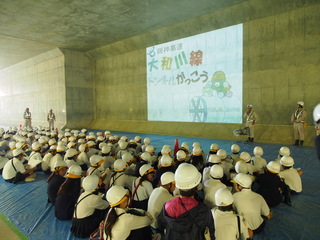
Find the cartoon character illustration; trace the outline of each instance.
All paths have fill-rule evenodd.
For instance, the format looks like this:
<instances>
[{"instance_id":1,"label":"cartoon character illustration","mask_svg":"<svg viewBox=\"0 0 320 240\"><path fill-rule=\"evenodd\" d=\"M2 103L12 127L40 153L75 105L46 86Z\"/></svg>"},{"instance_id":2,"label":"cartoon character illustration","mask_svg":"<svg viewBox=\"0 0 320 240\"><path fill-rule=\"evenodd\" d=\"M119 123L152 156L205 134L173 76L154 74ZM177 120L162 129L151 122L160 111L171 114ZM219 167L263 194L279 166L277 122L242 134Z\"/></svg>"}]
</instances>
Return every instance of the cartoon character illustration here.
<instances>
[{"instance_id":1,"label":"cartoon character illustration","mask_svg":"<svg viewBox=\"0 0 320 240\"><path fill-rule=\"evenodd\" d=\"M219 98L229 97L230 98L233 94L231 90L230 92L231 86L227 80L226 82L226 76L224 72L222 71L216 71L213 75L211 81L206 84L203 88L202 93L203 91L203 96L213 96L213 91L216 91Z\"/></svg>"}]
</instances>

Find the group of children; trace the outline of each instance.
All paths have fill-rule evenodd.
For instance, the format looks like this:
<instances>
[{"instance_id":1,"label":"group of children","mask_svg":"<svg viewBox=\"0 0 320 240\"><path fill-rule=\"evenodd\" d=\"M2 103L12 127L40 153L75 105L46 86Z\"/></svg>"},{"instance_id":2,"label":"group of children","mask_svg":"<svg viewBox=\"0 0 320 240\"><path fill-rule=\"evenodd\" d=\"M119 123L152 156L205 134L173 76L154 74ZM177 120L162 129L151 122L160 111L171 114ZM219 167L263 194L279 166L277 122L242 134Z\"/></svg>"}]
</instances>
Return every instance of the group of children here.
<instances>
[{"instance_id":1,"label":"group of children","mask_svg":"<svg viewBox=\"0 0 320 240\"><path fill-rule=\"evenodd\" d=\"M110 131L100 132L89 132L85 129L79 130L50 131L41 128L19 130L11 126L7 131L0 129L0 170L5 181L12 183L35 181L37 171L48 175L48 201L55 206L55 216L60 220L72 220L71 232L77 237L88 238L104 219L103 239L177 239L184 235L183 239L203 239L207 237L219 239L247 239L262 231L267 219L271 217L270 207L274 207L283 202L290 204L290 194L297 194L302 191L301 175L303 171L293 168L294 160L290 155L290 150L287 146L280 149L278 158L268 163L263 157L263 149L258 146L254 148L252 157L249 152L243 152L237 144L232 145L230 155L216 144L212 144L207 154L199 142L194 142L191 146L185 141L174 152L169 145L165 145L158 151L151 143L151 139L137 136L133 139L129 139L125 136L112 135Z\"/></svg>"}]
</instances>

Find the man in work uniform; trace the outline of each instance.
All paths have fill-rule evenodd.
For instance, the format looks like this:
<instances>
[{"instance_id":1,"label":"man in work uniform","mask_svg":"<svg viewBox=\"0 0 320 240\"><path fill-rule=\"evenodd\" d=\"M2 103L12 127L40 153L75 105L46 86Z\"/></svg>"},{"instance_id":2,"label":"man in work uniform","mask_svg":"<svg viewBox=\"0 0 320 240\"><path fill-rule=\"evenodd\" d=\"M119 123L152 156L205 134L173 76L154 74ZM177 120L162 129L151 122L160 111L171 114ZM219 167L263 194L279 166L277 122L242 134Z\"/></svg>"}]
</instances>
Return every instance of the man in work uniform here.
<instances>
[{"instance_id":1,"label":"man in work uniform","mask_svg":"<svg viewBox=\"0 0 320 240\"><path fill-rule=\"evenodd\" d=\"M47 116L47 120L49 124L49 128L50 130L54 130L54 122L56 119L55 120L55 115L52 110L53 109L50 109L48 114Z\"/></svg>"},{"instance_id":2,"label":"man in work uniform","mask_svg":"<svg viewBox=\"0 0 320 240\"><path fill-rule=\"evenodd\" d=\"M304 142L304 126L307 113L305 112L303 108L304 106L304 102L300 101L296 104L297 108L294 112L291 117L291 121L293 124L294 133L295 141L294 145L297 146L302 146Z\"/></svg>"},{"instance_id":3,"label":"man in work uniform","mask_svg":"<svg viewBox=\"0 0 320 240\"><path fill-rule=\"evenodd\" d=\"M26 109L23 115L24 120L24 124L23 127L29 128L33 127L31 125L31 119L32 121L31 115L31 111L30 113L29 108L26 108Z\"/></svg>"},{"instance_id":4,"label":"man in work uniform","mask_svg":"<svg viewBox=\"0 0 320 240\"><path fill-rule=\"evenodd\" d=\"M244 118L246 122L246 127L250 128L249 129L248 135L248 139L247 142L254 142L254 126L258 118L257 114L253 111L252 110L252 105L250 104L247 105L247 110L244 114Z\"/></svg>"}]
</instances>

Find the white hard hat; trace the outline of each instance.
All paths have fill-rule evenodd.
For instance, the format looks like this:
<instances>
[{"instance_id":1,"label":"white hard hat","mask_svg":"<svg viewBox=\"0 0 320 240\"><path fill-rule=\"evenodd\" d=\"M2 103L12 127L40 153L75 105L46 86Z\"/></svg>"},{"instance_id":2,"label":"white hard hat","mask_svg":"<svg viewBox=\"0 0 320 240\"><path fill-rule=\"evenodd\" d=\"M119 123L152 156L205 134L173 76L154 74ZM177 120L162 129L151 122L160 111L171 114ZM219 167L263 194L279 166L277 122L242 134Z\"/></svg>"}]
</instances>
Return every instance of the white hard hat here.
<instances>
[{"instance_id":1,"label":"white hard hat","mask_svg":"<svg viewBox=\"0 0 320 240\"><path fill-rule=\"evenodd\" d=\"M220 157L215 154L211 154L209 157L208 162L213 163L221 163L221 161Z\"/></svg>"},{"instance_id":2,"label":"white hard hat","mask_svg":"<svg viewBox=\"0 0 320 240\"><path fill-rule=\"evenodd\" d=\"M66 156L67 158L71 158L77 155L78 153L78 151L76 149L72 148L68 149L66 152Z\"/></svg>"},{"instance_id":3,"label":"white hard hat","mask_svg":"<svg viewBox=\"0 0 320 240\"><path fill-rule=\"evenodd\" d=\"M69 139L69 142L76 142L76 138L73 136L72 135Z\"/></svg>"},{"instance_id":4,"label":"white hard hat","mask_svg":"<svg viewBox=\"0 0 320 240\"><path fill-rule=\"evenodd\" d=\"M111 147L107 145L102 147L101 151L103 154L107 154L111 152Z\"/></svg>"},{"instance_id":5,"label":"white hard hat","mask_svg":"<svg viewBox=\"0 0 320 240\"><path fill-rule=\"evenodd\" d=\"M21 149L25 147L26 145L26 143L24 142L17 142L16 145L17 150L18 148Z\"/></svg>"},{"instance_id":6,"label":"white hard hat","mask_svg":"<svg viewBox=\"0 0 320 240\"><path fill-rule=\"evenodd\" d=\"M2 138L5 140L6 139L10 138L12 136L9 134L4 134Z\"/></svg>"},{"instance_id":7,"label":"white hard hat","mask_svg":"<svg viewBox=\"0 0 320 240\"><path fill-rule=\"evenodd\" d=\"M267 168L270 172L275 173L276 173L276 174L280 172L281 166L278 162L275 161L271 161L267 164Z\"/></svg>"},{"instance_id":8,"label":"white hard hat","mask_svg":"<svg viewBox=\"0 0 320 240\"><path fill-rule=\"evenodd\" d=\"M140 176L142 176L148 174L152 172L155 172L154 168L150 165L149 164L145 164L141 166L139 170Z\"/></svg>"},{"instance_id":9,"label":"white hard hat","mask_svg":"<svg viewBox=\"0 0 320 240\"><path fill-rule=\"evenodd\" d=\"M57 146L58 145L52 145L52 147L51 145L49 149L52 150L50 151L55 150L56 152Z\"/></svg>"},{"instance_id":10,"label":"white hard hat","mask_svg":"<svg viewBox=\"0 0 320 240\"><path fill-rule=\"evenodd\" d=\"M234 201L234 199L232 193L226 188L221 188L217 190L215 194L215 202L217 206L227 206L231 205Z\"/></svg>"},{"instance_id":11,"label":"white hard hat","mask_svg":"<svg viewBox=\"0 0 320 240\"><path fill-rule=\"evenodd\" d=\"M216 164L216 165L211 166L210 169L210 176L213 178L222 178L223 176L223 168L219 165Z\"/></svg>"},{"instance_id":12,"label":"white hard hat","mask_svg":"<svg viewBox=\"0 0 320 240\"><path fill-rule=\"evenodd\" d=\"M248 108L252 108L252 104L248 104L247 107Z\"/></svg>"},{"instance_id":13,"label":"white hard hat","mask_svg":"<svg viewBox=\"0 0 320 240\"><path fill-rule=\"evenodd\" d=\"M20 155L20 154L24 154L24 151L22 149L18 148L16 149L14 149L13 152L13 157L16 157Z\"/></svg>"},{"instance_id":14,"label":"white hard hat","mask_svg":"<svg viewBox=\"0 0 320 240\"><path fill-rule=\"evenodd\" d=\"M104 163L104 158L103 160L102 156L98 155L92 155L90 158L90 162L91 166L95 166L102 163L103 161Z\"/></svg>"},{"instance_id":15,"label":"white hard hat","mask_svg":"<svg viewBox=\"0 0 320 240\"><path fill-rule=\"evenodd\" d=\"M161 185L165 185L171 183L171 182L175 182L175 174L171 172L166 172L162 174L161 177Z\"/></svg>"},{"instance_id":16,"label":"white hard hat","mask_svg":"<svg viewBox=\"0 0 320 240\"><path fill-rule=\"evenodd\" d=\"M320 119L320 103L317 105L316 106L313 111L313 117L315 122L318 122Z\"/></svg>"},{"instance_id":17,"label":"white hard hat","mask_svg":"<svg viewBox=\"0 0 320 240\"><path fill-rule=\"evenodd\" d=\"M137 142L141 141L141 137L140 136L136 136L135 135L134 140Z\"/></svg>"},{"instance_id":18,"label":"white hard hat","mask_svg":"<svg viewBox=\"0 0 320 240\"><path fill-rule=\"evenodd\" d=\"M125 201L125 196L128 195L128 190L127 190L123 187L118 185L114 185L116 186L113 186L107 191L106 198L110 205L110 207L113 207L118 205Z\"/></svg>"},{"instance_id":19,"label":"white hard hat","mask_svg":"<svg viewBox=\"0 0 320 240\"><path fill-rule=\"evenodd\" d=\"M15 149L16 147L16 142L15 141L11 141L9 144L9 148L11 149Z\"/></svg>"},{"instance_id":20,"label":"white hard hat","mask_svg":"<svg viewBox=\"0 0 320 240\"><path fill-rule=\"evenodd\" d=\"M79 138L77 142L79 143L77 144L84 144L85 143L85 139L81 138L80 139Z\"/></svg>"},{"instance_id":21,"label":"white hard hat","mask_svg":"<svg viewBox=\"0 0 320 240\"><path fill-rule=\"evenodd\" d=\"M150 153L154 153L154 147L151 145L147 145L145 151Z\"/></svg>"},{"instance_id":22,"label":"white hard hat","mask_svg":"<svg viewBox=\"0 0 320 240\"><path fill-rule=\"evenodd\" d=\"M58 144L57 148L57 152L65 152L66 151L66 147L62 144Z\"/></svg>"},{"instance_id":23,"label":"white hard hat","mask_svg":"<svg viewBox=\"0 0 320 240\"><path fill-rule=\"evenodd\" d=\"M130 163L134 160L134 156L128 152L127 152L123 154L121 158L127 163Z\"/></svg>"},{"instance_id":24,"label":"white hard hat","mask_svg":"<svg viewBox=\"0 0 320 240\"><path fill-rule=\"evenodd\" d=\"M288 147L284 146L282 147L281 147L279 151L279 155L284 156L290 156L291 152L290 154L290 149Z\"/></svg>"},{"instance_id":25,"label":"white hard hat","mask_svg":"<svg viewBox=\"0 0 320 240\"><path fill-rule=\"evenodd\" d=\"M298 101L297 104L303 107L304 106L304 102L302 101Z\"/></svg>"},{"instance_id":26,"label":"white hard hat","mask_svg":"<svg viewBox=\"0 0 320 240\"><path fill-rule=\"evenodd\" d=\"M55 145L57 143L55 138L51 138L53 139L50 139L48 143L49 143L50 146Z\"/></svg>"},{"instance_id":27,"label":"white hard hat","mask_svg":"<svg viewBox=\"0 0 320 240\"><path fill-rule=\"evenodd\" d=\"M164 167L168 167L172 165L173 161L173 159L168 155L163 155L160 160L160 166Z\"/></svg>"},{"instance_id":28,"label":"white hard hat","mask_svg":"<svg viewBox=\"0 0 320 240\"><path fill-rule=\"evenodd\" d=\"M250 188L251 184L252 184L252 180L250 176L247 174L242 173L238 173L233 180L230 181L233 182L234 182L245 188Z\"/></svg>"},{"instance_id":29,"label":"white hard hat","mask_svg":"<svg viewBox=\"0 0 320 240\"><path fill-rule=\"evenodd\" d=\"M67 144L67 148L70 149L75 147L76 145L76 143L74 142L70 142Z\"/></svg>"},{"instance_id":30,"label":"white hard hat","mask_svg":"<svg viewBox=\"0 0 320 240\"><path fill-rule=\"evenodd\" d=\"M35 151L40 150L41 146L41 145L38 141L34 141L36 142L32 143L32 150Z\"/></svg>"},{"instance_id":31,"label":"white hard hat","mask_svg":"<svg viewBox=\"0 0 320 240\"><path fill-rule=\"evenodd\" d=\"M170 146L166 145L164 145L161 150L161 154L164 155L170 155L171 150Z\"/></svg>"},{"instance_id":32,"label":"white hard hat","mask_svg":"<svg viewBox=\"0 0 320 240\"><path fill-rule=\"evenodd\" d=\"M247 152L242 152L239 157L241 159L248 163L249 162L251 161L251 157L249 153Z\"/></svg>"},{"instance_id":33,"label":"white hard hat","mask_svg":"<svg viewBox=\"0 0 320 240\"><path fill-rule=\"evenodd\" d=\"M256 146L253 151L254 155L257 156L262 156L264 152L262 148L260 146Z\"/></svg>"},{"instance_id":34,"label":"white hard hat","mask_svg":"<svg viewBox=\"0 0 320 240\"><path fill-rule=\"evenodd\" d=\"M233 153L239 153L240 151L240 146L237 144L233 144L231 147L232 154Z\"/></svg>"},{"instance_id":35,"label":"white hard hat","mask_svg":"<svg viewBox=\"0 0 320 240\"><path fill-rule=\"evenodd\" d=\"M69 178L81 178L82 176L82 170L80 166L75 164L73 165L71 165L67 172L68 173L67 176Z\"/></svg>"},{"instance_id":36,"label":"white hard hat","mask_svg":"<svg viewBox=\"0 0 320 240\"><path fill-rule=\"evenodd\" d=\"M127 163L122 159L117 159L114 163L114 171L116 172L120 172L125 170L127 166Z\"/></svg>"},{"instance_id":37,"label":"white hard hat","mask_svg":"<svg viewBox=\"0 0 320 240\"><path fill-rule=\"evenodd\" d=\"M238 173L243 173L247 174L248 172L248 168L247 163L244 163L246 162L239 160L241 161L237 161L235 165L235 171Z\"/></svg>"},{"instance_id":38,"label":"white hard hat","mask_svg":"<svg viewBox=\"0 0 320 240\"><path fill-rule=\"evenodd\" d=\"M180 164L175 173L175 175L176 187L182 190L188 190L198 186L201 180L201 174L194 165L186 163L181 163L183 164Z\"/></svg>"},{"instance_id":39,"label":"white hard hat","mask_svg":"<svg viewBox=\"0 0 320 240\"><path fill-rule=\"evenodd\" d=\"M83 133L86 133L88 130L84 128L80 131Z\"/></svg>"},{"instance_id":40,"label":"white hard hat","mask_svg":"<svg viewBox=\"0 0 320 240\"><path fill-rule=\"evenodd\" d=\"M105 142L100 142L99 144L99 148L101 151L104 146L108 146L109 145Z\"/></svg>"},{"instance_id":41,"label":"white hard hat","mask_svg":"<svg viewBox=\"0 0 320 240\"><path fill-rule=\"evenodd\" d=\"M187 142L183 142L181 145L181 148L185 148L188 152L189 150L189 146Z\"/></svg>"},{"instance_id":42,"label":"white hard hat","mask_svg":"<svg viewBox=\"0 0 320 240\"><path fill-rule=\"evenodd\" d=\"M147 162L149 162L151 158L151 156L149 152L143 152L140 156L141 159Z\"/></svg>"},{"instance_id":43,"label":"white hard hat","mask_svg":"<svg viewBox=\"0 0 320 240\"><path fill-rule=\"evenodd\" d=\"M292 167L294 164L294 159L292 157L288 156L284 156L280 159L280 163L284 166L288 167Z\"/></svg>"},{"instance_id":44,"label":"white hard hat","mask_svg":"<svg viewBox=\"0 0 320 240\"><path fill-rule=\"evenodd\" d=\"M219 149L217 152L217 156L221 157L219 158L222 159L226 159L227 157L227 152L223 149Z\"/></svg>"},{"instance_id":45,"label":"white hard hat","mask_svg":"<svg viewBox=\"0 0 320 240\"><path fill-rule=\"evenodd\" d=\"M88 141L87 144L89 148L90 148L96 145L97 144L93 141Z\"/></svg>"},{"instance_id":46,"label":"white hard hat","mask_svg":"<svg viewBox=\"0 0 320 240\"><path fill-rule=\"evenodd\" d=\"M185 151L181 150L180 150L176 153L176 157L178 161L182 161L186 160L187 156Z\"/></svg>"},{"instance_id":47,"label":"white hard hat","mask_svg":"<svg viewBox=\"0 0 320 240\"><path fill-rule=\"evenodd\" d=\"M193 148L197 147L201 147L201 144L198 142L194 142L192 146Z\"/></svg>"},{"instance_id":48,"label":"white hard hat","mask_svg":"<svg viewBox=\"0 0 320 240\"><path fill-rule=\"evenodd\" d=\"M111 135L111 132L107 130L107 131L104 132L105 136Z\"/></svg>"},{"instance_id":49,"label":"white hard hat","mask_svg":"<svg viewBox=\"0 0 320 240\"><path fill-rule=\"evenodd\" d=\"M80 144L82 145L79 145L78 149L80 152L84 152L86 147L85 144Z\"/></svg>"},{"instance_id":50,"label":"white hard hat","mask_svg":"<svg viewBox=\"0 0 320 240\"><path fill-rule=\"evenodd\" d=\"M99 183L99 177L96 175L90 175L86 176L83 180L82 185L83 189L87 192L93 192L97 187Z\"/></svg>"},{"instance_id":51,"label":"white hard hat","mask_svg":"<svg viewBox=\"0 0 320 240\"><path fill-rule=\"evenodd\" d=\"M149 145L151 141L150 138L146 137L145 139L144 137L144 144L148 145L148 143Z\"/></svg>"},{"instance_id":52,"label":"white hard hat","mask_svg":"<svg viewBox=\"0 0 320 240\"><path fill-rule=\"evenodd\" d=\"M127 141L128 139L128 137L126 136L121 136L120 139L122 141Z\"/></svg>"},{"instance_id":53,"label":"white hard hat","mask_svg":"<svg viewBox=\"0 0 320 240\"><path fill-rule=\"evenodd\" d=\"M120 149L123 150L127 148L128 144L128 143L122 140L118 142L119 146Z\"/></svg>"},{"instance_id":54,"label":"white hard hat","mask_svg":"<svg viewBox=\"0 0 320 240\"><path fill-rule=\"evenodd\" d=\"M67 163L66 162L62 160L57 160L59 161L56 161L54 165L54 169L59 168L61 168L57 170L59 170L63 167L67 167Z\"/></svg>"},{"instance_id":55,"label":"white hard hat","mask_svg":"<svg viewBox=\"0 0 320 240\"><path fill-rule=\"evenodd\" d=\"M212 144L211 143L210 150L213 150L218 151L219 149L219 148L218 144L214 144L216 143Z\"/></svg>"},{"instance_id":56,"label":"white hard hat","mask_svg":"<svg viewBox=\"0 0 320 240\"><path fill-rule=\"evenodd\" d=\"M197 146L193 147L192 155L197 156L201 156L202 154L202 150L200 146Z\"/></svg>"}]
</instances>

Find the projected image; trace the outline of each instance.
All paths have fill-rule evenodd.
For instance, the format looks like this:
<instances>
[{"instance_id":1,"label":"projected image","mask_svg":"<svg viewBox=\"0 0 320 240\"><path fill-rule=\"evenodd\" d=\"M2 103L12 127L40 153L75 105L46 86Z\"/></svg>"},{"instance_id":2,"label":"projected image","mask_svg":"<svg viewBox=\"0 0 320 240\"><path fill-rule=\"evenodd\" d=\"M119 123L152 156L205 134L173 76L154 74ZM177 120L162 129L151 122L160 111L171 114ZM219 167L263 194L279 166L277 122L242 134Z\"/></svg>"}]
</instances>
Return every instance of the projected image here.
<instances>
[{"instance_id":1,"label":"projected image","mask_svg":"<svg viewBox=\"0 0 320 240\"><path fill-rule=\"evenodd\" d=\"M243 52L242 47L243 43L242 24L237 25L166 43L150 47L146 49L147 59L147 78L148 112L148 120L154 121L208 122L225 123L242 123L242 66Z\"/></svg>"}]
</instances>

